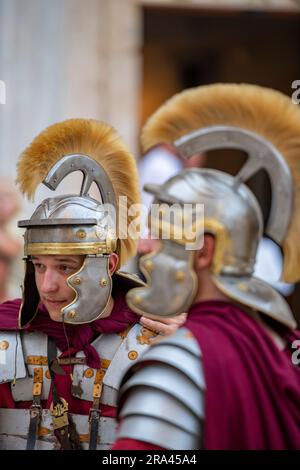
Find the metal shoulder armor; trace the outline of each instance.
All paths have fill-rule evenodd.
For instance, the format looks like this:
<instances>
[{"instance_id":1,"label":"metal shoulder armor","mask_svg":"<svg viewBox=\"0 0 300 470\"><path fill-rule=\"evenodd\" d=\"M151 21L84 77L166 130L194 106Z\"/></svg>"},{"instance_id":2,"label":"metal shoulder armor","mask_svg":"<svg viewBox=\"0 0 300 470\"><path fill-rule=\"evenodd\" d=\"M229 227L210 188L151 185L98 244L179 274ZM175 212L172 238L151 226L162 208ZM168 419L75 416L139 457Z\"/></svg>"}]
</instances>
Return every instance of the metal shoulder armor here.
<instances>
[{"instance_id":1,"label":"metal shoulder armor","mask_svg":"<svg viewBox=\"0 0 300 470\"><path fill-rule=\"evenodd\" d=\"M17 379L24 378L26 375L26 371L23 352L21 337L20 333L17 331L0 331L0 384L7 382L11 382Z\"/></svg>"},{"instance_id":2,"label":"metal shoulder armor","mask_svg":"<svg viewBox=\"0 0 300 470\"><path fill-rule=\"evenodd\" d=\"M197 449L201 448L202 426L204 418L204 402L205 382L202 363L202 355L197 342L191 332L185 328L179 328L175 334L150 347L124 377L119 394L119 417L122 421L118 436L118 438L129 438L154 444L166 449L180 450Z\"/></svg>"}]
</instances>

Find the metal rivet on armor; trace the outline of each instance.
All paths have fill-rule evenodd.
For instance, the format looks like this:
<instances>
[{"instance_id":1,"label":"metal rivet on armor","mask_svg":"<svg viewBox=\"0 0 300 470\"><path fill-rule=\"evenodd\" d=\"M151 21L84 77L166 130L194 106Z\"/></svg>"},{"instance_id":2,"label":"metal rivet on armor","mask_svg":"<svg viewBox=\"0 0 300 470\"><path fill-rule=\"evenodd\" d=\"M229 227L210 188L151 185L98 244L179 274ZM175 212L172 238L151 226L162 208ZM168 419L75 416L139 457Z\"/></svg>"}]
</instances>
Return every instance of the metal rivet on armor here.
<instances>
[{"instance_id":1,"label":"metal rivet on armor","mask_svg":"<svg viewBox=\"0 0 300 470\"><path fill-rule=\"evenodd\" d=\"M77 237L82 239L85 238L86 238L86 232L83 230L78 230L76 233L76 235Z\"/></svg>"},{"instance_id":2,"label":"metal rivet on armor","mask_svg":"<svg viewBox=\"0 0 300 470\"><path fill-rule=\"evenodd\" d=\"M145 269L146 267L148 271L152 271L154 268L154 264L152 260L146 260L144 263Z\"/></svg>"},{"instance_id":3,"label":"metal rivet on armor","mask_svg":"<svg viewBox=\"0 0 300 470\"><path fill-rule=\"evenodd\" d=\"M68 318L71 318L72 319L76 317L76 311L74 310L70 310L70 312L68 314Z\"/></svg>"},{"instance_id":4,"label":"metal rivet on armor","mask_svg":"<svg viewBox=\"0 0 300 470\"><path fill-rule=\"evenodd\" d=\"M239 290L243 291L244 292L248 291L249 289L248 290L248 285L245 283L239 283L238 286Z\"/></svg>"},{"instance_id":5,"label":"metal rivet on armor","mask_svg":"<svg viewBox=\"0 0 300 470\"><path fill-rule=\"evenodd\" d=\"M142 297L139 295L135 295L133 298L133 302L138 305L142 302Z\"/></svg>"},{"instance_id":6,"label":"metal rivet on armor","mask_svg":"<svg viewBox=\"0 0 300 470\"><path fill-rule=\"evenodd\" d=\"M0 344L0 350L4 350L8 349L9 345L9 342L7 341L1 341Z\"/></svg>"},{"instance_id":7,"label":"metal rivet on armor","mask_svg":"<svg viewBox=\"0 0 300 470\"><path fill-rule=\"evenodd\" d=\"M138 357L138 353L135 351L133 350L128 353L128 357L130 360L134 360Z\"/></svg>"},{"instance_id":8,"label":"metal rivet on armor","mask_svg":"<svg viewBox=\"0 0 300 470\"><path fill-rule=\"evenodd\" d=\"M49 379L51 378L49 370L46 370L45 375L46 378Z\"/></svg>"},{"instance_id":9,"label":"metal rivet on armor","mask_svg":"<svg viewBox=\"0 0 300 470\"><path fill-rule=\"evenodd\" d=\"M188 339L194 339L194 335L189 331L186 333L185 333L184 337Z\"/></svg>"},{"instance_id":10,"label":"metal rivet on armor","mask_svg":"<svg viewBox=\"0 0 300 470\"><path fill-rule=\"evenodd\" d=\"M102 287L108 286L107 285L107 279L103 278L99 281L99 285Z\"/></svg>"},{"instance_id":11,"label":"metal rivet on armor","mask_svg":"<svg viewBox=\"0 0 300 470\"><path fill-rule=\"evenodd\" d=\"M84 375L86 378L90 378L94 376L94 372L92 368L89 368L85 370Z\"/></svg>"},{"instance_id":12,"label":"metal rivet on armor","mask_svg":"<svg viewBox=\"0 0 300 470\"><path fill-rule=\"evenodd\" d=\"M115 239L110 239L109 244L107 242L107 246L109 250L109 252L113 252L116 251L117 247L117 240Z\"/></svg>"},{"instance_id":13,"label":"metal rivet on armor","mask_svg":"<svg viewBox=\"0 0 300 470\"><path fill-rule=\"evenodd\" d=\"M81 284L81 279L79 278L77 278L74 280L74 284L78 285Z\"/></svg>"},{"instance_id":14,"label":"metal rivet on armor","mask_svg":"<svg viewBox=\"0 0 300 470\"><path fill-rule=\"evenodd\" d=\"M185 280L186 274L185 276L185 272L181 271L177 271L175 275L175 278L177 282L183 282L181 281Z\"/></svg>"}]
</instances>

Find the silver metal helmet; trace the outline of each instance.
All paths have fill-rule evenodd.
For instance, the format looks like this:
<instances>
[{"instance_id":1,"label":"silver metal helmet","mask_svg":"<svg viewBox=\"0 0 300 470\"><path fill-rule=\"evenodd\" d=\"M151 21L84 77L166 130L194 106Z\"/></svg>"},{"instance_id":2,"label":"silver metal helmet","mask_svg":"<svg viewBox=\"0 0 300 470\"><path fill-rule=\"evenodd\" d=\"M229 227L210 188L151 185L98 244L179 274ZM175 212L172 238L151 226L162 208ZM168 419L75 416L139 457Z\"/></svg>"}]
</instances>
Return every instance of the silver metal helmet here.
<instances>
[{"instance_id":1,"label":"silver metal helmet","mask_svg":"<svg viewBox=\"0 0 300 470\"><path fill-rule=\"evenodd\" d=\"M300 154L300 114L286 97L275 91L250 85L213 85L186 91L176 96L160 108L149 121L144 130L145 149L164 141L170 141L185 159L197 153L223 148L238 149L248 153L248 160L235 177L219 171L210 169L191 169L183 171L162 185L146 185L145 189L155 195L154 202L183 205L200 203L204 205L204 223L200 234L212 233L217 241L211 273L211 278L220 290L235 301L264 313L285 325L294 328L296 324L289 306L277 291L263 281L252 277L258 243L264 232L285 249L285 280L300 279L299 251L294 238L299 235L300 225L293 223L293 215L299 204L299 185L295 184L295 160ZM160 250L141 259L141 268L149 282L147 288L134 289L126 295L130 307L138 313L150 316L162 314L168 316L187 310L193 301L197 288L197 282L193 267L193 252L187 250L184 241L171 236L169 240L161 240ZM262 168L266 170L270 178L272 190L272 202L268 222L264 228L261 210L254 195L243 183ZM164 231L164 219L158 222L160 232ZM281 142L282 137L291 140Z\"/></svg>"},{"instance_id":2,"label":"silver metal helmet","mask_svg":"<svg viewBox=\"0 0 300 470\"><path fill-rule=\"evenodd\" d=\"M111 296L112 281L109 269L109 255L114 252L118 253L122 263L133 254L136 240L119 240L118 219L118 198L120 194L129 198L131 203L139 200L135 161L119 139L114 129L104 123L89 120L70 120L52 126L38 136L27 150L21 156L18 179L23 189L28 195L32 189L26 180L26 176L35 158L39 160L35 169L38 174L36 186L40 179L49 188L54 191L64 178L71 173L79 170L84 174L80 193L45 199L37 208L29 220L20 221L19 226L26 229L25 236L25 257L26 269L23 293L23 299L19 319L20 327L27 325L35 316L40 299L36 285L31 257L45 255L84 255L83 263L78 272L67 278L67 285L74 290L74 300L61 310L65 322L73 324L89 323L102 316L106 311ZM97 201L88 194L94 181L101 195L101 201ZM126 182L129 170L133 178L130 183ZM69 154L68 150L79 151Z\"/></svg>"}]
</instances>

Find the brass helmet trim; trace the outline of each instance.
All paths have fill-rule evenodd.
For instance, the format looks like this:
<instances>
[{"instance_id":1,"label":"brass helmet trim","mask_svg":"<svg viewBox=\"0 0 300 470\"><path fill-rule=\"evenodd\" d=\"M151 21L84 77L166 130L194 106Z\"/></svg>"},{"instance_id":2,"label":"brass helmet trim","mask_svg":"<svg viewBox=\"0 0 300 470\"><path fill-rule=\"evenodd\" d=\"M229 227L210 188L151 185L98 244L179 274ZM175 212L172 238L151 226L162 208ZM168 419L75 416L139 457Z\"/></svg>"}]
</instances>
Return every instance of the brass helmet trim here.
<instances>
[{"instance_id":1,"label":"brass helmet trim","mask_svg":"<svg viewBox=\"0 0 300 470\"><path fill-rule=\"evenodd\" d=\"M115 252L116 248L116 241L112 242L110 239L109 243L105 242L99 243L66 243L31 243L26 245L24 249L26 256L30 255L34 256L35 255L80 255L95 254L93 255L102 254L109 254Z\"/></svg>"}]
</instances>

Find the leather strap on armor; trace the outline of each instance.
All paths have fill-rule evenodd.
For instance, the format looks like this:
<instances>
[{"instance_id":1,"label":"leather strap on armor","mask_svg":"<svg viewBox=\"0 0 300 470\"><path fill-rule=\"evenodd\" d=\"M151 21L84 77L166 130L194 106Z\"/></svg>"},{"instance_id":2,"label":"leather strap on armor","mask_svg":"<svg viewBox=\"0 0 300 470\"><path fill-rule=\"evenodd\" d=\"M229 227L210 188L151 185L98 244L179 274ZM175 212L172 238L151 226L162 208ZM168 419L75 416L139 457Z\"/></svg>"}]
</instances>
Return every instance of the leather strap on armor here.
<instances>
[{"instance_id":1,"label":"leather strap on armor","mask_svg":"<svg viewBox=\"0 0 300 470\"><path fill-rule=\"evenodd\" d=\"M103 379L105 375L106 371L110 364L110 361L105 361L101 360L101 369L98 369L96 373L93 390L93 406L90 410L89 420L90 422L90 431L89 446L89 450L96 450L97 446L98 431L100 418L100 402L103 384Z\"/></svg>"},{"instance_id":2,"label":"leather strap on armor","mask_svg":"<svg viewBox=\"0 0 300 470\"><path fill-rule=\"evenodd\" d=\"M33 391L33 401L30 410L30 421L27 441L26 450L34 450L35 446L38 430L39 423L41 418L41 410L42 412L41 403L41 399L43 379L43 371L42 367L34 368Z\"/></svg>"},{"instance_id":3,"label":"leather strap on armor","mask_svg":"<svg viewBox=\"0 0 300 470\"><path fill-rule=\"evenodd\" d=\"M89 418L90 424L89 450L95 450L97 447L98 430L100 417L100 401L102 389L102 382L106 371L103 369L98 369L96 373L93 390L93 406L90 410Z\"/></svg>"},{"instance_id":4,"label":"leather strap on armor","mask_svg":"<svg viewBox=\"0 0 300 470\"><path fill-rule=\"evenodd\" d=\"M68 404L65 399L59 397L54 381L55 373L52 366L57 357L57 349L53 340L48 336L48 363L52 386L52 402L50 410L52 417L54 433L63 450L74 450L81 449L80 440L76 430L75 426L68 413Z\"/></svg>"}]
</instances>

